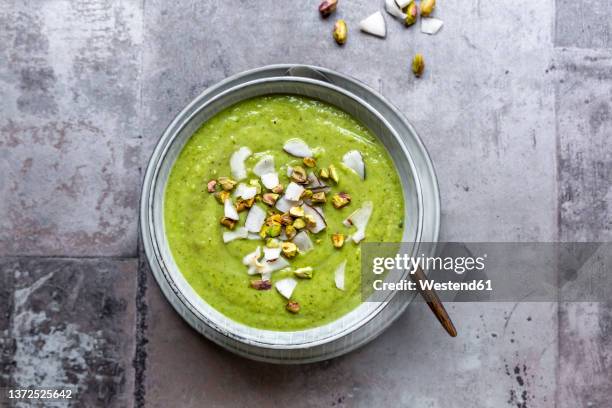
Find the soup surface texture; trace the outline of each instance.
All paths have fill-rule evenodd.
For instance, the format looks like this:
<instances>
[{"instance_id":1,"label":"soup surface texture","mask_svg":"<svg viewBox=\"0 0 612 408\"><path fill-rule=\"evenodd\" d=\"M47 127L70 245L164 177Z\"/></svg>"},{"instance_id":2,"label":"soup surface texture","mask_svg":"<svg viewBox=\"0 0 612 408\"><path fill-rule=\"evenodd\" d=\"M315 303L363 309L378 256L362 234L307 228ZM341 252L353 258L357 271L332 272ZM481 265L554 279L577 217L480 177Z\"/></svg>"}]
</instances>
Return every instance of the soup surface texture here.
<instances>
[{"instance_id":1,"label":"soup surface texture","mask_svg":"<svg viewBox=\"0 0 612 408\"><path fill-rule=\"evenodd\" d=\"M252 327L280 331L295 331L319 326L337 319L358 306L361 300L360 249L363 242L400 242L403 230L403 200L401 184L393 162L382 144L363 126L348 114L321 101L286 95L274 95L245 100L223 111L205 123L188 141L174 165L166 187L164 204L165 230L174 259L181 272L192 287L206 302L229 318ZM327 228L315 234L308 233L313 245L311 250L288 260L289 268L273 272L271 276L272 287L268 290L256 290L249 284L262 276L248 274L243 258L257 248L266 246L266 240L238 239L224 244L222 235L230 229L220 224L225 209L215 195L207 191L207 181L224 176L232 178L230 156L242 147L248 147L252 153L246 160L247 177L239 182L247 184L260 178L251 171L264 155L272 155L280 183L286 188L291 181L286 169L300 166L317 174L332 165L337 169L338 181L321 180L332 189L326 192L327 202L322 205ZM287 301L273 285L280 280L294 276L294 269L312 266L312 279L296 278L297 284L290 298L301 306L297 314L286 310ZM346 218L368 201L372 203L372 212L366 227L364 240L357 244L348 237L357 229L342 224ZM316 168L306 167L302 158L293 156L282 150L286 140L299 138L312 148L316 162ZM343 163L343 156L352 149L360 152L365 166L365 180ZM351 198L350 203L339 209L333 208L331 197L338 192L347 192ZM336 287L335 270L346 260L344 291ZM331 237L335 233L344 233L348 238L341 248L334 248ZM243 226L249 210L240 212L236 228ZM272 209L258 199L254 205L268 211Z\"/></svg>"}]
</instances>

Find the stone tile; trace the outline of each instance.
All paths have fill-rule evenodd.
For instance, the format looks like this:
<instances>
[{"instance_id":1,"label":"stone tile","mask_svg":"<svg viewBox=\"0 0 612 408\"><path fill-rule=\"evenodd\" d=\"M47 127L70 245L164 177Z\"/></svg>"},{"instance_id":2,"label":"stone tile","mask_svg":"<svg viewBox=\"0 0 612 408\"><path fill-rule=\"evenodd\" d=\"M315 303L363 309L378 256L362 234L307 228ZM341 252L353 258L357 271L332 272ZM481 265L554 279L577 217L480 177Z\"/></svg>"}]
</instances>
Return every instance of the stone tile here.
<instances>
[{"instance_id":1,"label":"stone tile","mask_svg":"<svg viewBox=\"0 0 612 408\"><path fill-rule=\"evenodd\" d=\"M297 366L280 366L249 361L234 355L206 340L182 321L162 295L153 278L149 276L147 367L144 381L146 405L152 407L182 406L187 407L208 406L212 407L289 405L299 407L346 406L357 407L390 406L446 407L518 405L545 407L554 407L555 376L550 373L556 362L556 318L556 307L549 304L486 304L457 303L449 305L449 310L459 330L459 337L453 340L444 333L426 305L420 303L411 305L407 312L388 330L372 343L348 355L326 362Z\"/></svg>"},{"instance_id":2,"label":"stone tile","mask_svg":"<svg viewBox=\"0 0 612 408\"><path fill-rule=\"evenodd\" d=\"M568 0L556 0L555 33L555 45L566 47L593 48L608 48L612 47L612 4L606 1L590 0L583 0L579 2Z\"/></svg>"},{"instance_id":3,"label":"stone tile","mask_svg":"<svg viewBox=\"0 0 612 408\"><path fill-rule=\"evenodd\" d=\"M139 186L139 86L142 36L142 1L109 2L102 0L79 1L11 1L0 4L0 59L7 63L0 64L0 86L3 90L0 113L0 170L3 175L0 186L3 199L0 205L0 255L111 255L116 256L135 255L137 238L137 209Z\"/></svg>"},{"instance_id":4,"label":"stone tile","mask_svg":"<svg viewBox=\"0 0 612 408\"><path fill-rule=\"evenodd\" d=\"M559 72L559 79L556 86L557 126L559 153L559 180L560 238L566 241L609 241L612 236L612 211L610 207L612 196L610 181L612 174L612 142L610 136L612 129L612 75L610 69L612 65L612 55L611 51L573 50L558 50L556 66ZM558 404L559 408L579 406L604 406L608 404L612 388L612 357L611 353L612 302L592 303L577 302L561 304L559 314L559 387Z\"/></svg>"},{"instance_id":5,"label":"stone tile","mask_svg":"<svg viewBox=\"0 0 612 408\"><path fill-rule=\"evenodd\" d=\"M24 388L33 387L67 387L75 389L78 406L97 406L120 407L131 406L134 387L134 371L132 367L134 352L135 302L137 270L137 259L127 259L4 258L0 258L0 278L7 293L0 304L0 329L1 359L0 383Z\"/></svg>"}]
</instances>

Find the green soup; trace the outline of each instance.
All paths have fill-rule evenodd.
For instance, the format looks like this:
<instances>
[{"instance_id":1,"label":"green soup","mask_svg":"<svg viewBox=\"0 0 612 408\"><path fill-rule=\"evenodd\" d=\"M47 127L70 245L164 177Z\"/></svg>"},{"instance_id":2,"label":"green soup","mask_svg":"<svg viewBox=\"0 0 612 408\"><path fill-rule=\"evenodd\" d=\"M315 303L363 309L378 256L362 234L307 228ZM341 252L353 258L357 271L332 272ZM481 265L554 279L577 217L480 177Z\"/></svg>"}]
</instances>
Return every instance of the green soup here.
<instances>
[{"instance_id":1,"label":"green soup","mask_svg":"<svg viewBox=\"0 0 612 408\"><path fill-rule=\"evenodd\" d=\"M366 128L345 112L320 101L292 96L278 95L254 98L237 104L214 116L194 134L183 149L171 172L166 189L164 209L166 233L173 256L183 275L196 292L210 305L231 319L256 328L283 331L292 331L316 327L339 318L359 305L361 297L360 280L360 245L347 240L341 249L333 248L330 235L339 232L349 235L356 230L345 226L341 222L366 201L373 202L373 210L366 229L366 238L360 242L400 242L403 230L403 196L399 178L391 159L383 146ZM302 160L283 151L285 141L296 136L316 150L317 169L333 165L338 169L339 183L328 183L331 187L324 209L327 228L316 234L309 234L315 248L290 260L291 269L273 272L271 283L293 275L292 269L310 266L314 269L312 279L299 279L291 298L300 304L300 312L295 314L286 311L287 300L273 287L269 290L256 290L250 287L250 281L259 277L247 275L247 268L242 261L244 256L266 243L262 240L242 239L224 243L221 235L228 230L218 222L223 217L224 208L206 188L207 181L222 176L231 176L229 157L240 147L247 146L254 154L245 161L249 175L243 182L259 178L250 171L263 155L273 154L281 185L287 186L290 181L286 173L287 166L303 165ZM364 181L355 172L342 164L342 156L349 150L359 150L367 169ZM349 193L352 199L349 205L336 210L328 198L341 191ZM346 259L345 287L342 291L335 286L334 271ZM247 211L240 213L239 225L243 225ZM270 210L260 201L254 204Z\"/></svg>"}]
</instances>

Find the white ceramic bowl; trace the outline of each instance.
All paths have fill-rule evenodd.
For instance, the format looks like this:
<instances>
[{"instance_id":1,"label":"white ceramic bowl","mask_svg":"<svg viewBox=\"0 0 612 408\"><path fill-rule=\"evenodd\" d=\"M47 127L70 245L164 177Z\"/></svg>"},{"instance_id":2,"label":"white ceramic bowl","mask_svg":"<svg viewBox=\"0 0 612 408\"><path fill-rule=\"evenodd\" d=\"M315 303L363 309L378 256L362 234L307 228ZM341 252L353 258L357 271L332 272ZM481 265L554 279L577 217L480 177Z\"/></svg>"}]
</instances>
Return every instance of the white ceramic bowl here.
<instances>
[{"instance_id":1,"label":"white ceramic bowl","mask_svg":"<svg viewBox=\"0 0 612 408\"><path fill-rule=\"evenodd\" d=\"M277 65L246 72L232 77L205 91L180 112L164 132L153 153L145 175L141 199L141 230L144 249L152 272L166 297L181 316L193 327L209 339L234 352L252 359L281 363L293 363L319 361L346 353L374 338L399 316L412 299L410 294L394 293L382 302L365 302L341 318L320 327L300 331L286 332L256 329L229 319L206 303L189 285L178 268L172 256L164 229L163 213L165 188L170 171L185 144L198 128L209 119L226 108L249 98L272 94L293 94L318 99L344 110L370 129L388 150L400 175L405 201L405 216L403 241L412 244L417 251L419 242L434 242L438 239L439 221L439 192L433 167L425 149L414 130L397 110L376 92L355 80L322 68L297 65Z\"/></svg>"}]
</instances>

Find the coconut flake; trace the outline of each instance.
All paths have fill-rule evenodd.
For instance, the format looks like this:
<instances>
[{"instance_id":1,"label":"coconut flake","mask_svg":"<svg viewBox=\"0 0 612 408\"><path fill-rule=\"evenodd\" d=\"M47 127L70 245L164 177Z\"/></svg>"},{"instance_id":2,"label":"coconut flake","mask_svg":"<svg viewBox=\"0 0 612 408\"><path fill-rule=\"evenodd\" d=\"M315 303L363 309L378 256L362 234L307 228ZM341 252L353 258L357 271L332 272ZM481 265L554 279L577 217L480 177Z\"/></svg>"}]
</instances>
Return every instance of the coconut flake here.
<instances>
[{"instance_id":1,"label":"coconut flake","mask_svg":"<svg viewBox=\"0 0 612 408\"><path fill-rule=\"evenodd\" d=\"M312 157L313 153L309 146L301 139L297 138L293 138L286 141L283 148L286 152L294 156L299 157Z\"/></svg>"},{"instance_id":2,"label":"coconut flake","mask_svg":"<svg viewBox=\"0 0 612 408\"><path fill-rule=\"evenodd\" d=\"M266 262L267 270L267 272L274 272L285 268L289 266L290 265L288 261L284 258L282 257L278 257L278 258L272 261Z\"/></svg>"},{"instance_id":3,"label":"coconut flake","mask_svg":"<svg viewBox=\"0 0 612 408\"><path fill-rule=\"evenodd\" d=\"M312 249L314 246L307 232L301 231L294 237L292 241L298 248L298 249L301 253L305 253Z\"/></svg>"},{"instance_id":4,"label":"coconut flake","mask_svg":"<svg viewBox=\"0 0 612 408\"><path fill-rule=\"evenodd\" d=\"M346 260L339 265L335 271L334 278L336 287L341 290L345 290L345 270L346 264Z\"/></svg>"},{"instance_id":5,"label":"coconut flake","mask_svg":"<svg viewBox=\"0 0 612 408\"><path fill-rule=\"evenodd\" d=\"M275 172L275 166L274 157L271 155L265 155L257 162L253 168L253 173L261 177L262 175Z\"/></svg>"},{"instance_id":6,"label":"coconut flake","mask_svg":"<svg viewBox=\"0 0 612 408\"><path fill-rule=\"evenodd\" d=\"M397 5L400 9L403 9L410 4L410 3L415 0L395 0L395 1Z\"/></svg>"},{"instance_id":7,"label":"coconut flake","mask_svg":"<svg viewBox=\"0 0 612 408\"><path fill-rule=\"evenodd\" d=\"M293 292L297 284L296 280L292 278L286 278L276 282L275 286L278 291L281 295L287 299L290 299Z\"/></svg>"},{"instance_id":8,"label":"coconut flake","mask_svg":"<svg viewBox=\"0 0 612 408\"><path fill-rule=\"evenodd\" d=\"M266 216L266 212L258 206L254 205L250 209L245 222L245 226L248 231L254 233L258 233L261 229L265 221Z\"/></svg>"},{"instance_id":9,"label":"coconut flake","mask_svg":"<svg viewBox=\"0 0 612 408\"><path fill-rule=\"evenodd\" d=\"M255 264L259 259L261 255L261 248L259 245L254 251L244 256L242 261L244 265L248 266L255 265Z\"/></svg>"},{"instance_id":10,"label":"coconut flake","mask_svg":"<svg viewBox=\"0 0 612 408\"><path fill-rule=\"evenodd\" d=\"M235 195L236 197L248 200L254 197L257 193L257 188L253 186L248 186L244 183L240 183L236 188Z\"/></svg>"},{"instance_id":11,"label":"coconut flake","mask_svg":"<svg viewBox=\"0 0 612 408\"><path fill-rule=\"evenodd\" d=\"M359 24L360 29L365 32L382 38L386 37L386 27L384 18L381 12L377 10L377 12L362 20Z\"/></svg>"},{"instance_id":12,"label":"coconut flake","mask_svg":"<svg viewBox=\"0 0 612 408\"><path fill-rule=\"evenodd\" d=\"M421 32L426 33L424 34L434 35L441 29L443 25L443 21L439 19L435 18L421 18Z\"/></svg>"},{"instance_id":13,"label":"coconut flake","mask_svg":"<svg viewBox=\"0 0 612 408\"><path fill-rule=\"evenodd\" d=\"M385 0L385 8L388 13L394 17L404 21L406 17L406 15L396 3L395 0Z\"/></svg>"},{"instance_id":14,"label":"coconut flake","mask_svg":"<svg viewBox=\"0 0 612 408\"><path fill-rule=\"evenodd\" d=\"M267 189L271 189L279 185L279 180L278 173L274 172L270 173L268 173L261 175L261 179L262 183Z\"/></svg>"},{"instance_id":15,"label":"coconut flake","mask_svg":"<svg viewBox=\"0 0 612 408\"><path fill-rule=\"evenodd\" d=\"M249 232L246 239L251 240L262 240L261 236L257 233L253 233Z\"/></svg>"},{"instance_id":16,"label":"coconut flake","mask_svg":"<svg viewBox=\"0 0 612 408\"><path fill-rule=\"evenodd\" d=\"M371 201L368 201L363 203L362 207L353 212L348 218L343 221L344 226L349 226L354 225L358 230L352 235L351 239L356 243L358 243L365 238L365 233L369 219L371 215L373 209L373 205Z\"/></svg>"},{"instance_id":17,"label":"coconut flake","mask_svg":"<svg viewBox=\"0 0 612 408\"><path fill-rule=\"evenodd\" d=\"M239 216L237 211L232 202L229 198L225 200L224 205L224 216L227 218L238 221L239 220Z\"/></svg>"},{"instance_id":18,"label":"coconut flake","mask_svg":"<svg viewBox=\"0 0 612 408\"><path fill-rule=\"evenodd\" d=\"M294 182L291 182L287 187L284 195L284 199L290 201L299 201L299 200L301 196L304 191L304 187Z\"/></svg>"},{"instance_id":19,"label":"coconut flake","mask_svg":"<svg viewBox=\"0 0 612 408\"><path fill-rule=\"evenodd\" d=\"M327 187L327 185L311 171L312 172L308 172L308 183L306 187L309 189L318 189L322 188Z\"/></svg>"},{"instance_id":20,"label":"coconut flake","mask_svg":"<svg viewBox=\"0 0 612 408\"><path fill-rule=\"evenodd\" d=\"M362 155L358 150L352 150L343 155L343 164L357 173L362 180L366 179L365 178L365 166Z\"/></svg>"},{"instance_id":21,"label":"coconut flake","mask_svg":"<svg viewBox=\"0 0 612 408\"><path fill-rule=\"evenodd\" d=\"M245 164L245 160L252 154L251 150L247 147L243 146L233 153L230 159L230 167L232 175L236 180L241 180L247 177L247 173Z\"/></svg>"},{"instance_id":22,"label":"coconut flake","mask_svg":"<svg viewBox=\"0 0 612 408\"><path fill-rule=\"evenodd\" d=\"M264 259L267 261L273 261L279 258L281 253L281 249L280 247L276 248L272 248L264 247L263 252L264 250Z\"/></svg>"},{"instance_id":23,"label":"coconut flake","mask_svg":"<svg viewBox=\"0 0 612 408\"><path fill-rule=\"evenodd\" d=\"M299 205L300 201L290 201L282 197L277 200L275 206L279 211L284 212L288 212L291 208L291 207Z\"/></svg>"},{"instance_id":24,"label":"coconut flake","mask_svg":"<svg viewBox=\"0 0 612 408\"><path fill-rule=\"evenodd\" d=\"M316 208L306 204L303 206L305 214L312 215L315 219L315 226L308 229L313 233L317 233L321 231L326 228L326 223L323 212L321 208Z\"/></svg>"},{"instance_id":25,"label":"coconut flake","mask_svg":"<svg viewBox=\"0 0 612 408\"><path fill-rule=\"evenodd\" d=\"M223 242L226 243L239 239L246 239L248 235L248 231L244 227L240 227L233 231L227 231L223 233Z\"/></svg>"}]
</instances>

